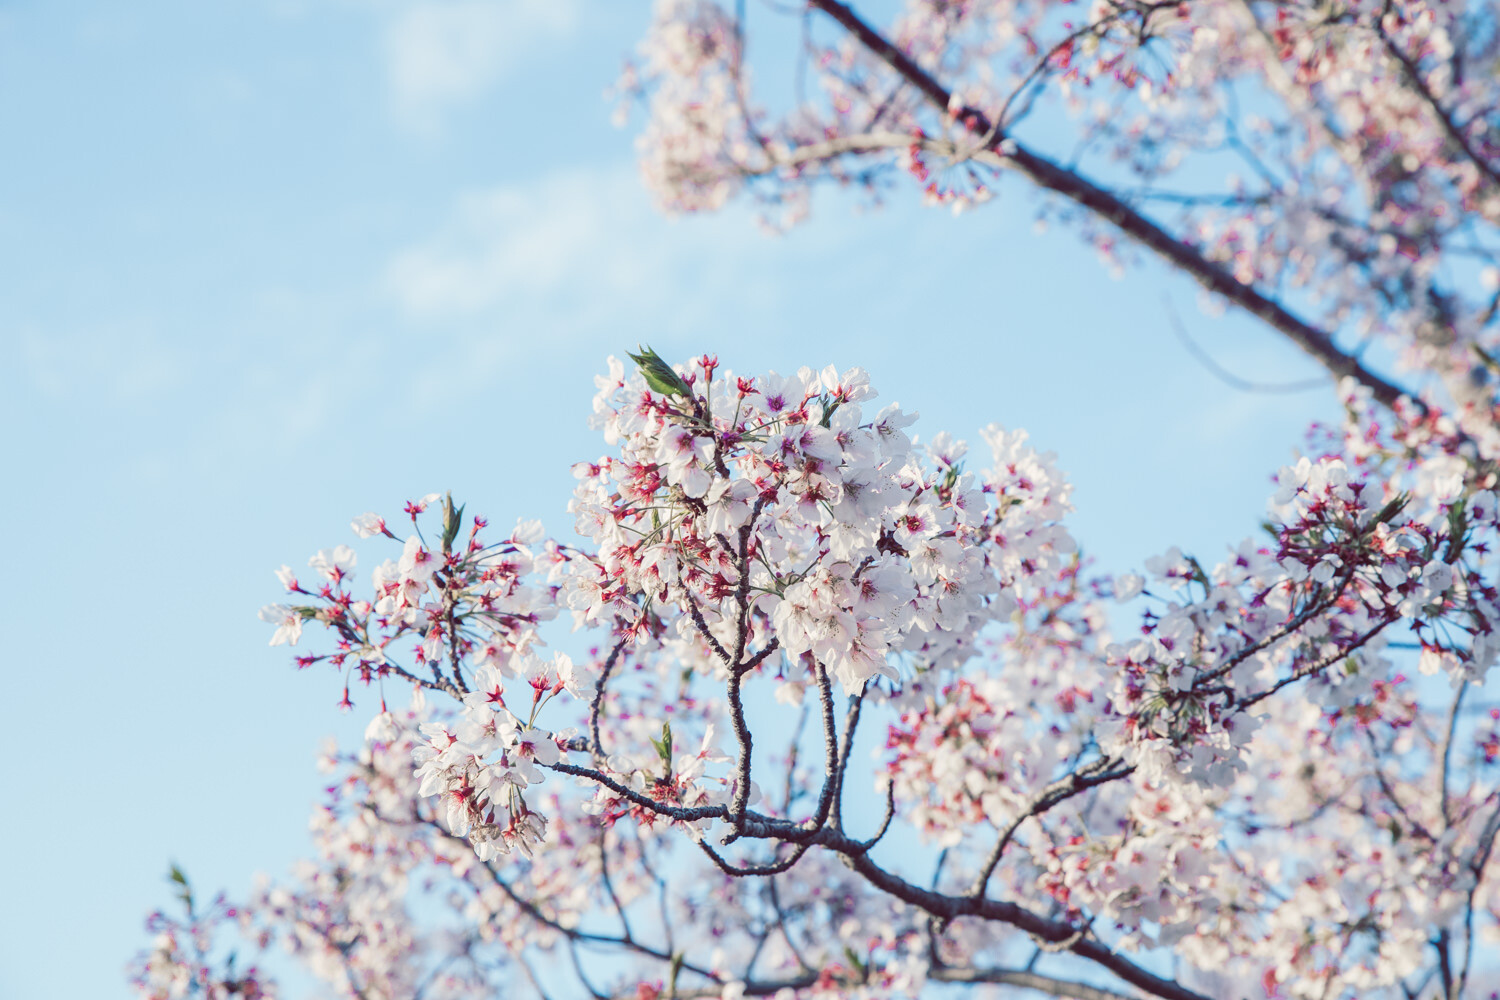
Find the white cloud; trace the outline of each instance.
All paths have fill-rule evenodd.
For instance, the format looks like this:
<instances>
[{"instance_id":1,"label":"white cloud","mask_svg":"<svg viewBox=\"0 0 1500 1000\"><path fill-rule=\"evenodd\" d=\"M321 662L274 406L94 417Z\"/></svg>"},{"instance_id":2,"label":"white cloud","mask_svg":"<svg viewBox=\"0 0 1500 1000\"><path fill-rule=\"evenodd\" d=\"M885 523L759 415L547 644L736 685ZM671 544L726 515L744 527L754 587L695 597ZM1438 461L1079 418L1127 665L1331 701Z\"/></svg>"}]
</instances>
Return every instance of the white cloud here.
<instances>
[{"instance_id":1,"label":"white cloud","mask_svg":"<svg viewBox=\"0 0 1500 1000\"><path fill-rule=\"evenodd\" d=\"M646 272L656 270L675 254L658 240L651 240L652 221L637 190L638 184L623 172L567 171L524 185L508 185L462 196L448 221L432 236L395 256L387 272L388 287L411 315L432 318L463 316L498 305L513 307L553 296L565 287L593 297L639 289Z\"/></svg>"},{"instance_id":2,"label":"white cloud","mask_svg":"<svg viewBox=\"0 0 1500 1000\"><path fill-rule=\"evenodd\" d=\"M685 317L728 305L770 304L765 273L789 247L758 232L742 211L705 218L665 219L653 211L632 168L622 166L611 169L574 169L555 172L533 181L497 187L460 197L448 220L431 235L394 256L385 273L386 287L411 318L440 324L488 314L544 315L552 322L577 328L611 315Z\"/></svg>"},{"instance_id":3,"label":"white cloud","mask_svg":"<svg viewBox=\"0 0 1500 1000\"><path fill-rule=\"evenodd\" d=\"M419 0L397 4L390 12L384 39L388 79L397 113L409 124L430 128L434 116L450 106L476 96L508 74L539 45L568 35L577 21L576 0Z\"/></svg>"},{"instance_id":4,"label":"white cloud","mask_svg":"<svg viewBox=\"0 0 1500 1000\"><path fill-rule=\"evenodd\" d=\"M474 192L457 199L447 221L391 258L383 277L384 290L406 317L406 337L423 345L423 359L409 374L417 382L425 372L437 372L450 388L456 377L484 386L508 368L541 364L542 356L599 359L642 341L666 344L677 338L696 343L710 342L719 330L774 330L788 290L778 276L784 258L818 254L815 240L802 249L766 237L751 224L748 212L733 211L707 218L666 219L654 212L631 168L564 170L530 181Z\"/></svg>"}]
</instances>

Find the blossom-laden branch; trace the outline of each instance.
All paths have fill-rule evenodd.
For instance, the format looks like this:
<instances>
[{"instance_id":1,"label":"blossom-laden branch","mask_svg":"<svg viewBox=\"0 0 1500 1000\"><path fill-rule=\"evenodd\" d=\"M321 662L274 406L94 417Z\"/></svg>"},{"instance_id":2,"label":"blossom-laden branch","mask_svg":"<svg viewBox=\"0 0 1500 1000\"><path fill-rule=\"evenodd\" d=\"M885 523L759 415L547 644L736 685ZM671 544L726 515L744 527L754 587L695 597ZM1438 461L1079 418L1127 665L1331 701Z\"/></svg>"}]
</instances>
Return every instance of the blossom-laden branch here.
<instances>
[{"instance_id":1,"label":"blossom-laden branch","mask_svg":"<svg viewBox=\"0 0 1500 1000\"><path fill-rule=\"evenodd\" d=\"M1317 454L1280 471L1262 542L1245 542L1212 568L1174 549L1117 581L1092 576L1067 527L1068 481L1021 433L987 429L988 468L970 472L967 446L943 434L914 445L900 408L869 409L875 391L861 370L734 376L709 355L674 368L643 349L639 375L612 361L594 406L610 453L575 467L574 526L583 543L554 540L525 523L496 543L446 499L438 526L426 523L436 495L408 505L412 533L404 541L374 514L356 519L356 532L402 548L373 572L373 595L356 594L354 550L342 547L312 557L313 585L282 568L290 603L265 610L279 644L322 625L334 649L297 659L337 670L347 706L361 683L380 699L362 751L332 761L344 773L315 822L320 854L286 887L269 887L236 913L252 939L283 942L340 996L484 996L498 977L523 978L548 995L565 974L587 995L910 996L941 982L1002 983L1062 996L1149 996L1189 1000L1266 991L1290 997L1417 995L1429 979L1456 996L1493 971L1472 958L1495 919L1497 717L1478 696L1434 702L1441 677L1474 690L1496 660L1500 602L1492 562L1500 520L1492 466L1471 456L1485 442L1429 409L1379 409L1368 390L1346 382L1347 426L1315 433ZM165 943L139 979L147 996L213 965ZM1114 638L1105 609L1110 597L1140 610L1137 635ZM419 925L437 900L468 933L436 936ZM1420 646L1420 683L1398 670L1391 637ZM388 708L396 684L415 693L409 708ZM569 616L583 642L548 629ZM546 651L545 641L570 642L580 658ZM1038 955L1025 969L1011 963L1028 946Z\"/></svg>"},{"instance_id":2,"label":"blossom-laden branch","mask_svg":"<svg viewBox=\"0 0 1500 1000\"><path fill-rule=\"evenodd\" d=\"M822 181L855 188L880 201L907 184L924 202L964 209L991 200L1005 175L1020 176L1053 198L1042 214L1075 218L1106 260L1117 263L1125 246L1142 247L1303 349L1337 379L1353 376L1388 408L1410 391L1440 381L1454 403L1473 401L1476 346L1493 356L1500 291L1500 55L1493 42L1493 4L1431 1L1099 0L1087 5L1040 0L907 3L895 19L878 26L856 2L810 0L795 20L753 5L678 0L664 5L619 86L621 97L646 111L638 144L646 183L666 211L712 211L743 193L759 201L775 224L788 225L808 214L811 189ZM1382 338L1410 377L1402 384L1365 363L1364 345ZM787 49L794 30L801 50L793 87L777 86L786 61L753 56Z\"/></svg>"}]
</instances>

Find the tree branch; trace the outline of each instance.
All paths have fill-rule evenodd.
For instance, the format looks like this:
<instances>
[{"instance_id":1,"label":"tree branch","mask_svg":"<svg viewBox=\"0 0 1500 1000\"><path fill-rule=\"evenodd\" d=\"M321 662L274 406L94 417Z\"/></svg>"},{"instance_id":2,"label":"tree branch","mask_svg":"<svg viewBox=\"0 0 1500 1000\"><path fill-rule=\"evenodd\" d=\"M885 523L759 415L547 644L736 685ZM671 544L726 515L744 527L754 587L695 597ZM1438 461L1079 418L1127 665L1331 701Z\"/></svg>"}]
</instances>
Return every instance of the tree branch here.
<instances>
[{"instance_id":1,"label":"tree branch","mask_svg":"<svg viewBox=\"0 0 1500 1000\"><path fill-rule=\"evenodd\" d=\"M605 694L605 687L626 645L626 640L622 639L612 649L603 666L590 707L590 725L592 740L592 752L597 762L604 758L600 734L600 720Z\"/></svg>"},{"instance_id":2,"label":"tree branch","mask_svg":"<svg viewBox=\"0 0 1500 1000\"><path fill-rule=\"evenodd\" d=\"M1049 919L1012 902L967 896L951 896L921 888L882 868L869 857L864 845L834 831L824 829L817 839L822 845L843 855L851 868L873 886L942 920L949 921L966 915L1008 924L1048 944L1067 942L1067 950L1106 969L1124 981L1164 1000L1206 1000L1210 999L1174 981L1155 975L1097 941L1079 933L1080 929L1064 921Z\"/></svg>"},{"instance_id":3,"label":"tree branch","mask_svg":"<svg viewBox=\"0 0 1500 1000\"><path fill-rule=\"evenodd\" d=\"M1376 31L1388 53L1400 64L1414 89L1431 110L1446 134L1473 164L1494 187L1500 188L1500 174L1492 163L1475 149L1464 131L1430 88L1424 78L1418 65L1390 36L1378 17L1375 21Z\"/></svg>"},{"instance_id":4,"label":"tree branch","mask_svg":"<svg viewBox=\"0 0 1500 1000\"><path fill-rule=\"evenodd\" d=\"M1106 189L1036 153L1003 134L981 111L965 107L957 116L973 132L991 136L986 148L1000 158L1002 164L1017 170L1039 186L1056 193L1111 224L1197 281L1200 285L1267 323L1320 363L1333 377L1351 376L1370 389L1375 399L1390 409L1407 391L1374 373L1336 345L1331 335L1294 315L1286 307L1238 279ZM822 11L848 31L859 43L920 91L928 101L946 115L954 96L926 71L839 0L808 0L809 6ZM1425 410L1425 405L1414 399L1415 404Z\"/></svg>"},{"instance_id":5,"label":"tree branch","mask_svg":"<svg viewBox=\"0 0 1500 1000\"><path fill-rule=\"evenodd\" d=\"M1081 767L1076 771L1046 786L1029 801L1026 807L1003 829L980 874L975 880L969 894L977 897L985 895L989 880L1000 861L1004 851L1026 819L1042 815L1056 805L1087 790L1129 775L1135 770L1134 766L1118 766L1123 763L1117 758L1101 758Z\"/></svg>"}]
</instances>

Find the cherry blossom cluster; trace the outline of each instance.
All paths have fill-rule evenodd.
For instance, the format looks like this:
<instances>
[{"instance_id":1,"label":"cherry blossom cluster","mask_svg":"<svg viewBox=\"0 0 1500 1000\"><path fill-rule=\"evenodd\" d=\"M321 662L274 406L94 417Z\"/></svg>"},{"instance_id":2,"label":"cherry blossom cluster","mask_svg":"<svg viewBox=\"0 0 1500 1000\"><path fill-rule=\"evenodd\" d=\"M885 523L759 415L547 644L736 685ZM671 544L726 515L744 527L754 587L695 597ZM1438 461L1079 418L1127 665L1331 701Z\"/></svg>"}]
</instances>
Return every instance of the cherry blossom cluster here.
<instances>
[{"instance_id":1,"label":"cherry blossom cluster","mask_svg":"<svg viewBox=\"0 0 1500 1000\"><path fill-rule=\"evenodd\" d=\"M891 404L867 419L862 404L875 395L863 370L803 370L792 376L736 377L705 355L664 392L625 377L618 361L601 381L593 419L619 453L574 469L581 481L572 507L578 532L598 547L594 556L572 560L565 594L580 626L614 615L632 619L650 602L686 607L676 627L721 649L764 645L772 634L785 655L813 657L852 692L877 675L896 677L894 658L903 655L928 668L966 659L979 628L1014 608L1013 585L1029 577L1056 572L1075 546L1056 520L1065 510L1066 487L1019 444L995 428L996 450L1012 462L1007 482L991 484L1002 511L962 464L964 448L941 436L925 449L913 449L905 431L915 418ZM735 634L741 616L749 630Z\"/></svg>"},{"instance_id":2,"label":"cherry blossom cluster","mask_svg":"<svg viewBox=\"0 0 1500 1000\"><path fill-rule=\"evenodd\" d=\"M221 929L241 919L242 914L221 895L213 898L206 910L197 905L190 883L180 869L173 865L169 880L175 884L184 916L180 919L159 910L151 914L145 925L153 937L151 947L136 958L129 971L131 984L140 1000L181 1000L188 997L201 997L205 1000L273 1000L280 995L275 984L253 965L237 971L233 955L221 961L214 948Z\"/></svg>"},{"instance_id":3,"label":"cherry blossom cluster","mask_svg":"<svg viewBox=\"0 0 1500 1000\"><path fill-rule=\"evenodd\" d=\"M1209 572L1176 550L1150 563L1151 579L1121 579L1115 593L1130 599L1143 590L1164 608L1148 612L1140 641L1124 644L1074 618L1078 595L1055 595L1040 633L1051 660L1039 678L1013 652L998 648L996 675L957 678L907 711L890 731L891 769L912 823L951 851L975 850L977 862L954 876L957 885L982 888L994 877L1020 898L1040 887L1080 923L1111 922L1125 947L1171 947L1232 995L1375 996L1409 981L1431 981L1433 926L1445 926L1492 893L1482 882L1498 827L1494 775L1438 801L1430 782L1450 783L1461 754L1475 778L1492 763L1493 708L1467 737L1458 716L1464 690L1491 666L1489 622L1495 618L1488 495L1448 490L1446 504L1385 490L1383 479L1355 477L1343 461L1300 461L1280 473L1267 543L1242 546ZM1425 691L1393 666L1387 633L1399 628L1419 639L1418 670L1444 667L1441 686ZM1425 703L1457 689L1446 733L1420 727Z\"/></svg>"},{"instance_id":4,"label":"cherry blossom cluster","mask_svg":"<svg viewBox=\"0 0 1500 1000\"><path fill-rule=\"evenodd\" d=\"M408 883L430 856L430 845L411 833L415 780L410 763L416 741L410 729L397 729L388 713L380 718L382 732L358 754L341 756L331 750L323 767L341 773L309 823L316 854L298 864L286 884L261 883L246 908L260 948L276 945L298 961L315 978L338 993L384 1000L413 995L427 970L420 937L408 910ZM408 717L418 716L422 704L419 697Z\"/></svg>"},{"instance_id":5,"label":"cherry blossom cluster","mask_svg":"<svg viewBox=\"0 0 1500 1000\"><path fill-rule=\"evenodd\" d=\"M535 650L538 626L556 615L555 586L544 582L566 557L556 546L544 542L539 523L524 523L499 543L487 544L480 536L487 522L474 517L460 546L461 511L444 499L434 545L422 533L419 518L441 499L435 493L406 505L413 532L404 540L399 558L387 559L372 571L372 594L357 600L352 589L357 555L346 545L319 552L308 561L317 587L304 586L288 566L276 574L296 603L268 605L260 617L276 627L271 644L297 643L306 622L318 623L335 634L335 652L297 657L299 667L326 661L344 675L342 707L351 707L350 682L383 688L389 677L462 700L464 714L451 724L428 723L418 755L421 794L443 797L454 833L469 836L482 853L530 848L545 832L546 819L527 808L523 792L543 779L535 764L556 764L560 755L552 734L534 727L538 710L565 688L578 695L580 680L567 656L540 657ZM400 541L377 514L365 514L351 524L357 535ZM385 712L371 726L389 726ZM506 681L510 681L512 705L505 702Z\"/></svg>"}]
</instances>

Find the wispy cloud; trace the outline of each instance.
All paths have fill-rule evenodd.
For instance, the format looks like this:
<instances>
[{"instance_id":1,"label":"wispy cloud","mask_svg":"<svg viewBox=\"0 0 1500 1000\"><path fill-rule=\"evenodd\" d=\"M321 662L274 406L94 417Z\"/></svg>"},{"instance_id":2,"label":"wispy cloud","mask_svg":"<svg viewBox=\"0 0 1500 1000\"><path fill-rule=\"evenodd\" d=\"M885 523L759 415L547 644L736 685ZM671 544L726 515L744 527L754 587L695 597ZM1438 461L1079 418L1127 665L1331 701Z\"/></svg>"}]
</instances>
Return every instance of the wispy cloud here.
<instances>
[{"instance_id":1,"label":"wispy cloud","mask_svg":"<svg viewBox=\"0 0 1500 1000\"><path fill-rule=\"evenodd\" d=\"M422 321L452 321L483 314L512 314L544 310L557 321L576 325L607 314L616 318L659 312L680 315L703 306L748 305L763 298L765 272L788 247L759 234L741 213L679 222L654 214L630 166L608 169L568 169L520 184L504 185L462 196L436 230L394 256L385 275L386 287L410 317Z\"/></svg>"},{"instance_id":2,"label":"wispy cloud","mask_svg":"<svg viewBox=\"0 0 1500 1000\"><path fill-rule=\"evenodd\" d=\"M647 274L670 280L663 272L678 252L653 232L657 228L638 194L636 182L623 170L615 172L567 171L547 176L533 183L503 186L462 196L449 217L433 234L395 256L387 273L388 286L410 315L431 318L463 316L497 306L528 305L570 286L574 301L643 293Z\"/></svg>"},{"instance_id":3,"label":"wispy cloud","mask_svg":"<svg viewBox=\"0 0 1500 1000\"><path fill-rule=\"evenodd\" d=\"M479 384L524 358L560 354L600 359L642 339L664 342L724 326L770 329L786 292L775 277L791 247L760 234L744 213L675 221L654 214L631 166L560 171L529 181L472 192L457 199L447 219L392 257L384 275L384 291L397 304L411 331L439 355L445 378L460 369ZM817 251L811 244L795 256Z\"/></svg>"},{"instance_id":4,"label":"wispy cloud","mask_svg":"<svg viewBox=\"0 0 1500 1000\"><path fill-rule=\"evenodd\" d=\"M476 97L518 67L536 48L569 35L578 20L575 0L418 0L390 6L384 39L387 74L395 110L404 122L418 128L431 128L446 108Z\"/></svg>"}]
</instances>

